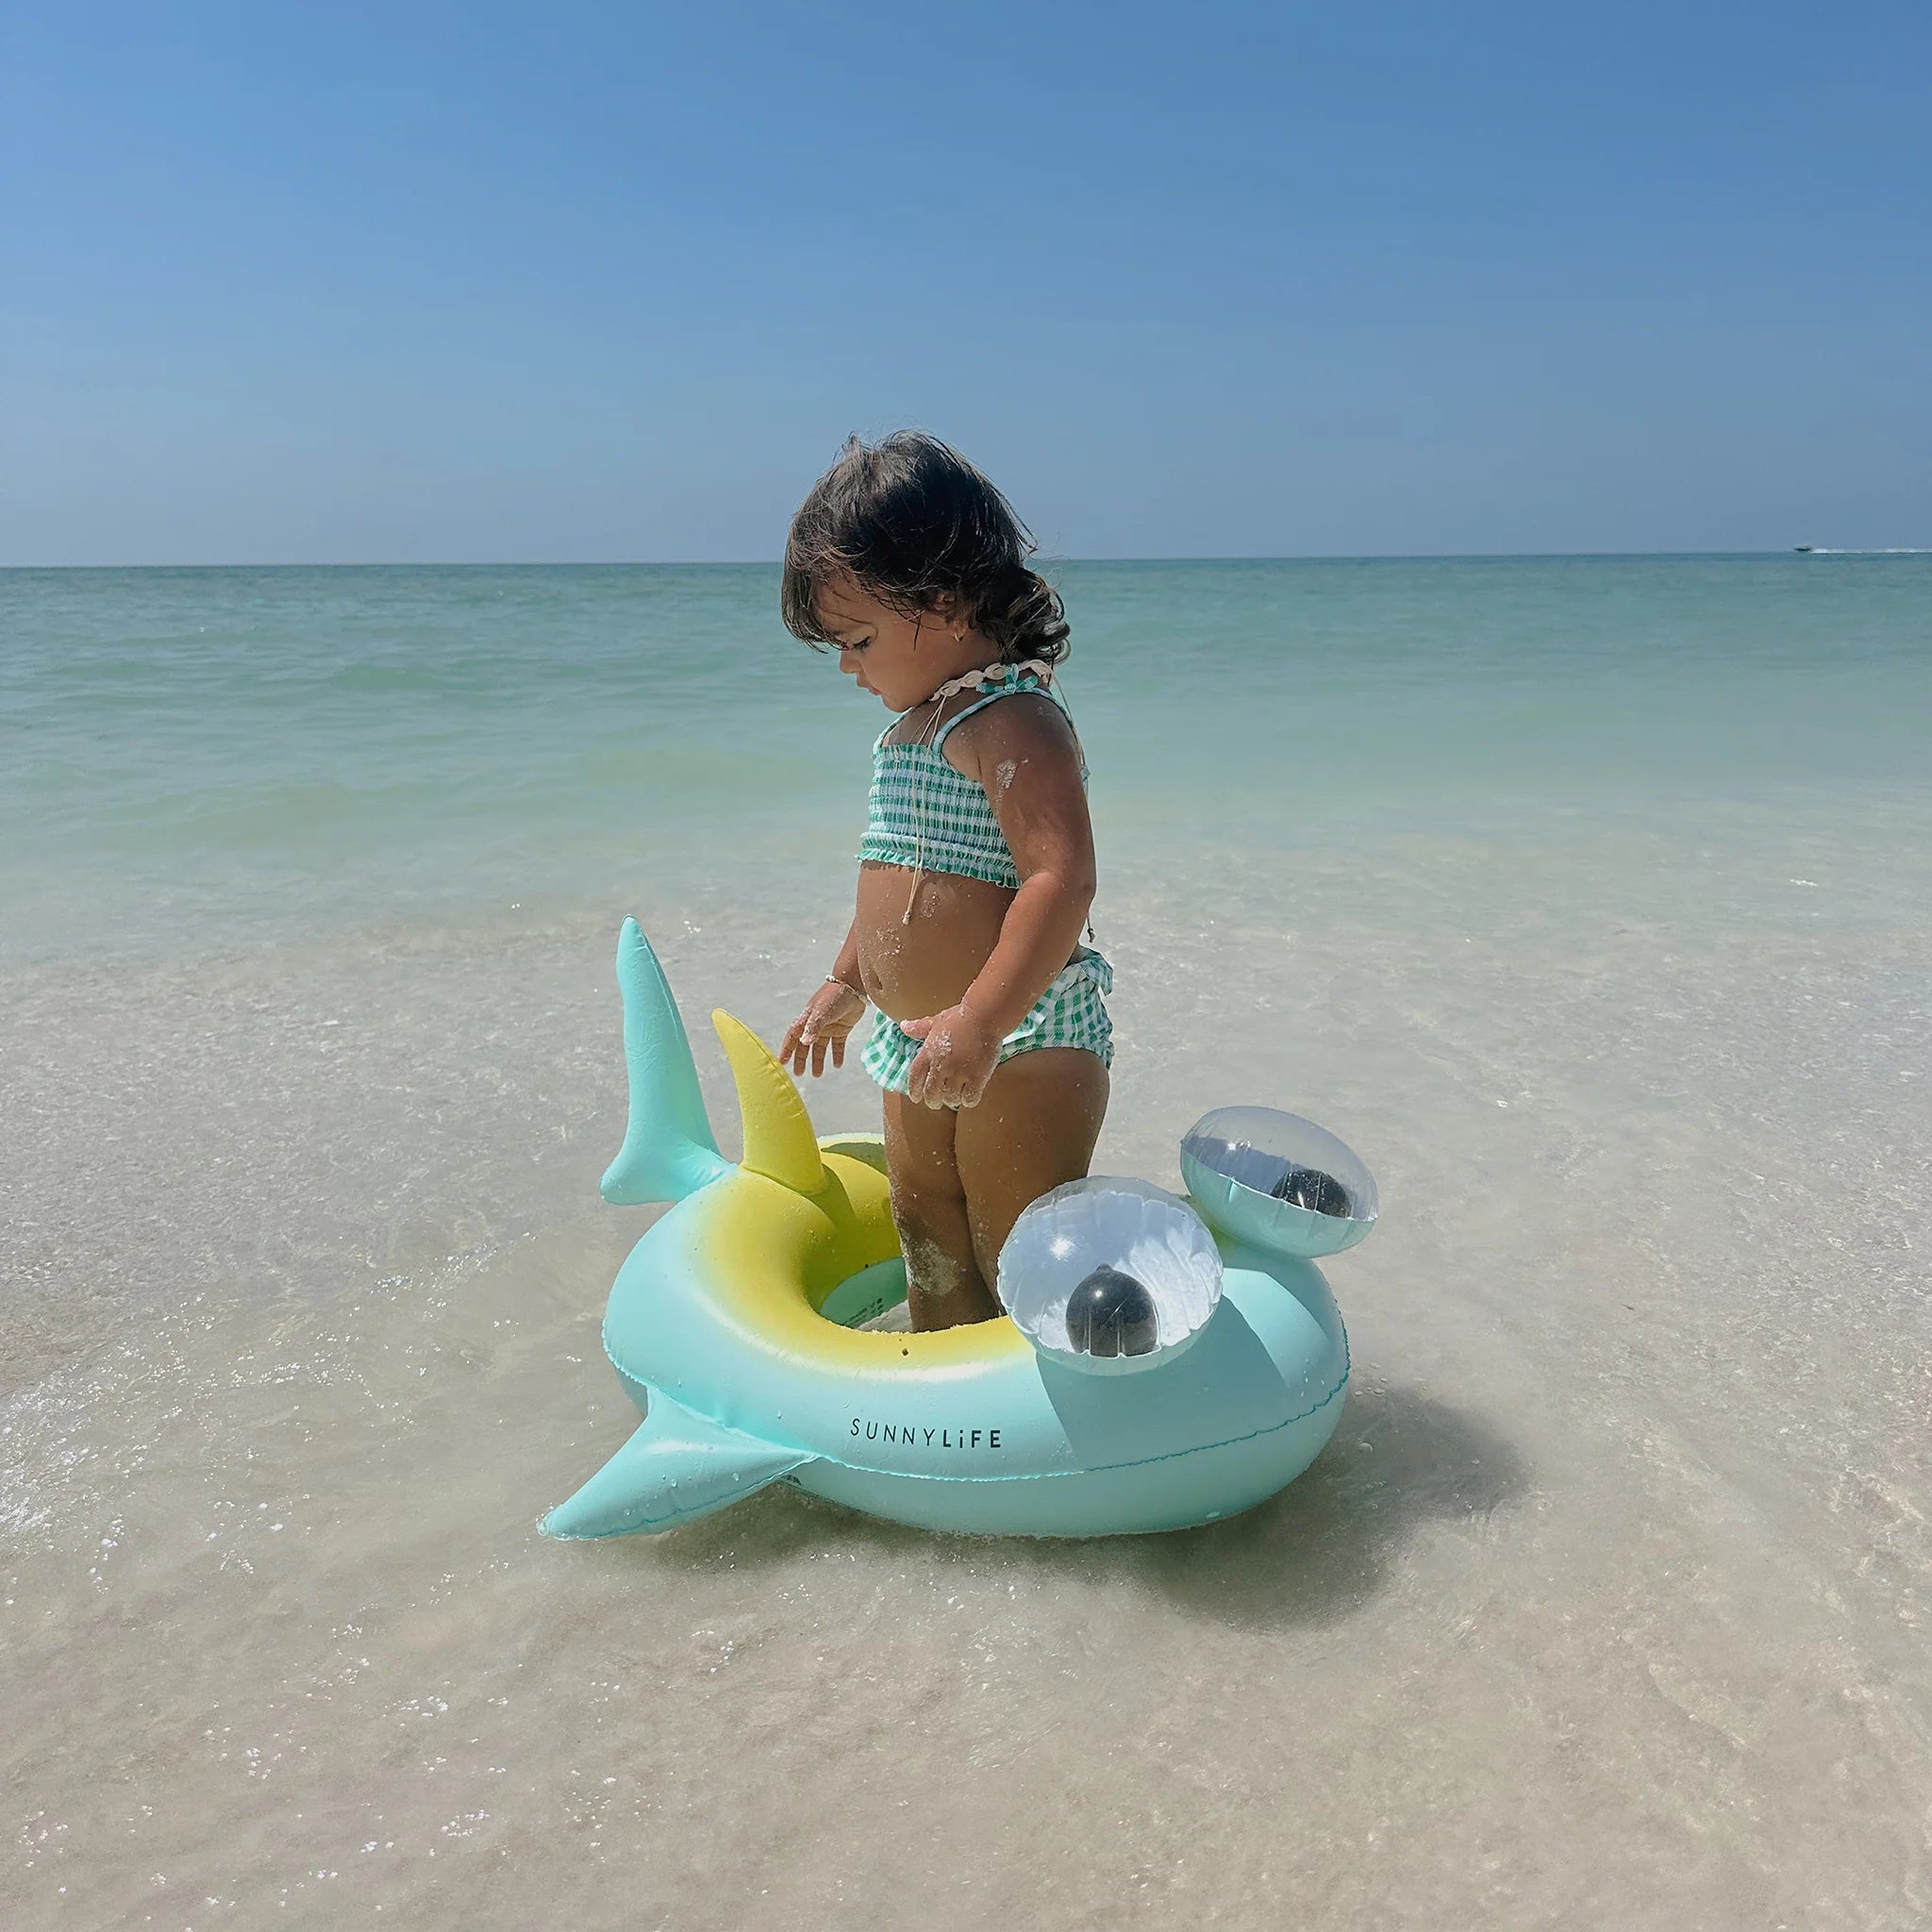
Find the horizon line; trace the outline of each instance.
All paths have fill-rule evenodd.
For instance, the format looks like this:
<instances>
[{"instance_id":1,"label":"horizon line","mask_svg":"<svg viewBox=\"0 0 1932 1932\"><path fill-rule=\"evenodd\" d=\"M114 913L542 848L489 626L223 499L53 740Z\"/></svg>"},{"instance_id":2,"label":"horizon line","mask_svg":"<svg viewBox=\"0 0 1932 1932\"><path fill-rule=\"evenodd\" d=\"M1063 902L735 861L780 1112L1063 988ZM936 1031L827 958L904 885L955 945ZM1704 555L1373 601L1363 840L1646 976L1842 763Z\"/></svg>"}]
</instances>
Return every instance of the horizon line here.
<instances>
[{"instance_id":1,"label":"horizon line","mask_svg":"<svg viewBox=\"0 0 1932 1932\"><path fill-rule=\"evenodd\" d=\"M1544 560L1594 558L1788 557L1797 555L1932 555L1932 546L1788 545L1775 548L1656 550L1421 551L1314 553L1057 555L1036 558L1049 568L1062 564L1127 564L1294 562ZM142 570L345 570L778 569L783 558L405 559L307 559L139 562L0 562L0 571L26 572Z\"/></svg>"}]
</instances>

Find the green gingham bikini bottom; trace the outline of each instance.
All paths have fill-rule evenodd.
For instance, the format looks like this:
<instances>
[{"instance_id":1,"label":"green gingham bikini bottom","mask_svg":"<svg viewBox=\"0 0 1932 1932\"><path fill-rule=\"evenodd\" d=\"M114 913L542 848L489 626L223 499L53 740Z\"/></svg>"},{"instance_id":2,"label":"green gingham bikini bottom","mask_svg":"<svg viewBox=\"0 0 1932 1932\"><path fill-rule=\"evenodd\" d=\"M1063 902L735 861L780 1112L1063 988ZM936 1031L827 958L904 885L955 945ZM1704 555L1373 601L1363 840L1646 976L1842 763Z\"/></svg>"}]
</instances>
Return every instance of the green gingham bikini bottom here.
<instances>
[{"instance_id":1,"label":"green gingham bikini bottom","mask_svg":"<svg viewBox=\"0 0 1932 1932\"><path fill-rule=\"evenodd\" d=\"M999 1063L1029 1050L1073 1046L1093 1052L1109 1067L1112 1059L1112 1026L1102 997L1112 989L1112 967L1099 952L1082 947L1017 1025L1002 1039ZM873 1027L862 1052L861 1062L868 1074L885 1090L905 1093L908 1071L921 1044L884 1013L875 1013Z\"/></svg>"}]
</instances>

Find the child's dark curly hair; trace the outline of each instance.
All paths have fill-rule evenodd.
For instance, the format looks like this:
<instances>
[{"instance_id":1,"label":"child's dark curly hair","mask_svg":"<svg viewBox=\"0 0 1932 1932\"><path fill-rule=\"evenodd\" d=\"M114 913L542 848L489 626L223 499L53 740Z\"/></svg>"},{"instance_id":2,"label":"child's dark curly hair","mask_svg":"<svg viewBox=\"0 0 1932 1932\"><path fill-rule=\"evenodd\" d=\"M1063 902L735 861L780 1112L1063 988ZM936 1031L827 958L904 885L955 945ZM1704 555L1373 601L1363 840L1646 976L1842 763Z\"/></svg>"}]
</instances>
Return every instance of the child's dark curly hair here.
<instances>
[{"instance_id":1,"label":"child's dark curly hair","mask_svg":"<svg viewBox=\"0 0 1932 1932\"><path fill-rule=\"evenodd\" d=\"M1058 594L1025 562L1038 546L1003 495L985 476L947 445L920 431L900 430L871 446L850 438L834 465L816 482L793 520L787 542L781 591L782 621L795 636L818 648L833 641L817 614L818 593L828 580L848 573L868 594L908 616L937 608L946 599L1012 663L1031 658L1057 664L1068 649L1069 629Z\"/></svg>"}]
</instances>

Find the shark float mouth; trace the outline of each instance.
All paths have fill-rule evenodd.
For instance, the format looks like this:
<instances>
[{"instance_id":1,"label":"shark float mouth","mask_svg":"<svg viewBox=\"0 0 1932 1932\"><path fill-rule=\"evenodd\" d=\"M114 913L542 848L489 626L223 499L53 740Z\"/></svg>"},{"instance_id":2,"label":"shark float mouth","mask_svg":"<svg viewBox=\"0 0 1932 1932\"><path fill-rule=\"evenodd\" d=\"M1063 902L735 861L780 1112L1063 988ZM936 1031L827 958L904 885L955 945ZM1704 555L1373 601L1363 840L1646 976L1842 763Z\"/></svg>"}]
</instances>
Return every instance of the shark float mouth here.
<instances>
[{"instance_id":1,"label":"shark float mouth","mask_svg":"<svg viewBox=\"0 0 1932 1932\"><path fill-rule=\"evenodd\" d=\"M1252 1151L1267 1124L1242 1120L1246 1137L1190 1136L1190 1202L1124 1183L1205 1222L1219 1265L1219 1296L1193 1300L1191 1327L1171 1334L1116 1282L1103 1280L1085 1305L1063 1290L1058 1324L1004 1319L928 1333L884 1333L858 1326L904 1297L904 1274L877 1137L817 1138L791 1075L745 1026L722 1010L712 1016L738 1088L744 1154L735 1165L718 1151L671 987L635 921L625 921L617 948L630 1105L625 1139L601 1187L612 1204L671 1203L619 1270L604 1322L605 1351L645 1420L601 1471L542 1521L547 1535L576 1540L669 1529L782 1481L878 1516L941 1531L1071 1537L1170 1529L1214 1520L1258 1504L1304 1470L1334 1432L1349 1374L1346 1334L1302 1224L1334 1220L1294 1204L1276 1214ZM1096 1358L1083 1361L1069 1341L1068 1304ZM1357 1161L1344 1182L1374 1206ZM1002 1295L1019 1307L1002 1257Z\"/></svg>"}]
</instances>

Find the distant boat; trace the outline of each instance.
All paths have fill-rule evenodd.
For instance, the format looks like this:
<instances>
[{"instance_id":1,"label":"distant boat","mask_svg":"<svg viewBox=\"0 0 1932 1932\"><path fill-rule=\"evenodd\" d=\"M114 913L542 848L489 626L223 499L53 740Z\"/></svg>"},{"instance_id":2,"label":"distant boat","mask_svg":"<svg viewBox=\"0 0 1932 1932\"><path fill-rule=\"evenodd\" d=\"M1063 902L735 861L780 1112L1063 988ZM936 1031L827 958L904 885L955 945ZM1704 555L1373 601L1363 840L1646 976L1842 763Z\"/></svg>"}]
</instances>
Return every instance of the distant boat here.
<instances>
[{"instance_id":1,"label":"distant boat","mask_svg":"<svg viewBox=\"0 0 1932 1932\"><path fill-rule=\"evenodd\" d=\"M1816 545L1806 543L1793 546L1796 552L1802 554L1809 554L1815 551Z\"/></svg>"}]
</instances>

